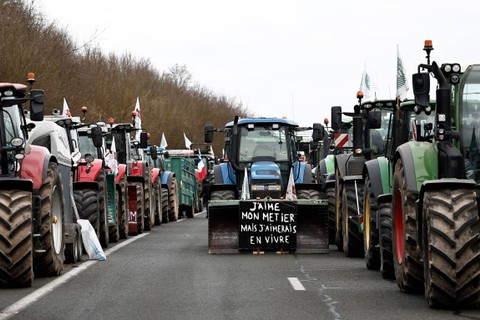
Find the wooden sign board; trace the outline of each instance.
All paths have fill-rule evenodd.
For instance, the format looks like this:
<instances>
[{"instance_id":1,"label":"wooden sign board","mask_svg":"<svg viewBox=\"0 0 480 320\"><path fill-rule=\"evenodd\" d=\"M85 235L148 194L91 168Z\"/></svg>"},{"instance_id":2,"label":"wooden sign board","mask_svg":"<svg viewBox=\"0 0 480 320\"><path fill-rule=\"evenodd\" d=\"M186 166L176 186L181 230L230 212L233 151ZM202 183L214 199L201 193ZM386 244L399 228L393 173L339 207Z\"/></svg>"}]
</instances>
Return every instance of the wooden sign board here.
<instances>
[{"instance_id":1,"label":"wooden sign board","mask_svg":"<svg viewBox=\"0 0 480 320\"><path fill-rule=\"evenodd\" d=\"M296 250L297 216L297 212L296 203L291 201L253 200L248 201L240 201L239 206L239 249L246 250L279 251L279 250L292 251Z\"/></svg>"}]
</instances>

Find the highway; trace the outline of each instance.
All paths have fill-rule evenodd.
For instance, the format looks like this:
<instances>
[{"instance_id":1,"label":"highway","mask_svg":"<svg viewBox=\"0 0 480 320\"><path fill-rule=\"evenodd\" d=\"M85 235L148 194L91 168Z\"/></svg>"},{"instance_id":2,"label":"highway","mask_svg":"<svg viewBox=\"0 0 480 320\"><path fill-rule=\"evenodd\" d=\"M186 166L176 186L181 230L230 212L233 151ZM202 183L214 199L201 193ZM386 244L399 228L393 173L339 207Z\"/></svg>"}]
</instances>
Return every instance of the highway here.
<instances>
[{"instance_id":1,"label":"highway","mask_svg":"<svg viewBox=\"0 0 480 320\"><path fill-rule=\"evenodd\" d=\"M480 319L480 309L460 310L439 310L429 308L423 296L401 293L394 282L382 279L379 272L367 270L363 259L347 258L332 245L328 254L288 254L280 255L273 253L259 255L247 253L226 255L209 255L207 236L208 221L204 212L192 218L155 227L152 231L111 245L105 250L107 261L86 260L76 265L67 265L61 276L50 278L36 278L32 288L0 290L0 319L116 319L302 319L392 319Z\"/></svg>"}]
</instances>

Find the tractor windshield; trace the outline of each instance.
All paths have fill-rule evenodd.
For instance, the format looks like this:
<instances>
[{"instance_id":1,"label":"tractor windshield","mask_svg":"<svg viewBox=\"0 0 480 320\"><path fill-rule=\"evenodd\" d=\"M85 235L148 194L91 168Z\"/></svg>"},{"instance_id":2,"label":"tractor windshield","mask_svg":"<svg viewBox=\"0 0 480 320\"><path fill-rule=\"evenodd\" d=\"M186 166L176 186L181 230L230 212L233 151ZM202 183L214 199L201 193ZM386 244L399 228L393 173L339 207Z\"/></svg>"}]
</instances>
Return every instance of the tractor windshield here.
<instances>
[{"instance_id":1,"label":"tractor windshield","mask_svg":"<svg viewBox=\"0 0 480 320\"><path fill-rule=\"evenodd\" d=\"M285 162L289 162L289 151L288 144L294 144L293 138L286 134L287 130L283 126L278 129L274 129L270 126L255 126L255 128L240 127L239 161L242 162L268 161Z\"/></svg>"},{"instance_id":2,"label":"tractor windshield","mask_svg":"<svg viewBox=\"0 0 480 320\"><path fill-rule=\"evenodd\" d=\"M89 135L85 134L80 134L79 137L80 151L83 157L87 154L89 154L96 158L98 153L97 148L94 146L93 141Z\"/></svg>"},{"instance_id":3,"label":"tractor windshield","mask_svg":"<svg viewBox=\"0 0 480 320\"><path fill-rule=\"evenodd\" d=\"M18 106L15 105L11 106L2 108L5 127L5 139L7 146L11 146L11 142L13 138L18 137L25 139L22 132L21 127L21 121Z\"/></svg>"},{"instance_id":4,"label":"tractor windshield","mask_svg":"<svg viewBox=\"0 0 480 320\"><path fill-rule=\"evenodd\" d=\"M466 177L480 182L480 148L479 144L480 130L480 65L473 65L468 68L465 73L460 86L459 106L458 110L460 118L459 124L461 136L461 150L465 160Z\"/></svg>"}]
</instances>

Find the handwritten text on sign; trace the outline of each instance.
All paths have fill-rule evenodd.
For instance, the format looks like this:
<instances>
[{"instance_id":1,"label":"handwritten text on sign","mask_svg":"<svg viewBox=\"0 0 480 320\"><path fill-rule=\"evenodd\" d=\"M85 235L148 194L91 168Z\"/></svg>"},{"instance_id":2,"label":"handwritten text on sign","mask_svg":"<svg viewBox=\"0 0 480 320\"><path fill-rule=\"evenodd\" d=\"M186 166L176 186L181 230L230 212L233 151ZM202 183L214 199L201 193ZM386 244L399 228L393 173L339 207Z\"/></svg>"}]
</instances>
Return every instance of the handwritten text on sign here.
<instances>
[{"instance_id":1,"label":"handwritten text on sign","mask_svg":"<svg viewBox=\"0 0 480 320\"><path fill-rule=\"evenodd\" d=\"M240 249L259 249L267 250L296 249L297 218L296 207L295 203L287 201L240 201L240 207L239 220L240 224L239 243Z\"/></svg>"}]
</instances>

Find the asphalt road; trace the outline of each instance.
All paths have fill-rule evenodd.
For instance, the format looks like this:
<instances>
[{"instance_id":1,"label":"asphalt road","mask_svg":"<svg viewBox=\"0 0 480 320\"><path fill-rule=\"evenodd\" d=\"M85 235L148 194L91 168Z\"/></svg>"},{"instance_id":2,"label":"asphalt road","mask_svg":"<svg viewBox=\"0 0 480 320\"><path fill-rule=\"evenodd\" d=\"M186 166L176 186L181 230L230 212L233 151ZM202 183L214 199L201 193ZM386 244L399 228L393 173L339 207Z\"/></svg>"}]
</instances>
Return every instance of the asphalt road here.
<instances>
[{"instance_id":1,"label":"asphalt road","mask_svg":"<svg viewBox=\"0 0 480 320\"><path fill-rule=\"evenodd\" d=\"M363 259L346 258L331 245L329 254L289 254L285 255L267 254L209 255L207 247L207 221L204 212L194 218L156 227L151 232L111 245L106 251L107 261L86 261L74 266L69 265L61 277L36 279L31 289L0 289L0 319L181 319L403 319L480 319L480 309L462 310L437 310L429 308L423 296L401 293L395 283L382 279L380 274L366 269Z\"/></svg>"}]
</instances>

